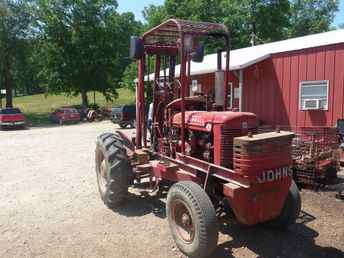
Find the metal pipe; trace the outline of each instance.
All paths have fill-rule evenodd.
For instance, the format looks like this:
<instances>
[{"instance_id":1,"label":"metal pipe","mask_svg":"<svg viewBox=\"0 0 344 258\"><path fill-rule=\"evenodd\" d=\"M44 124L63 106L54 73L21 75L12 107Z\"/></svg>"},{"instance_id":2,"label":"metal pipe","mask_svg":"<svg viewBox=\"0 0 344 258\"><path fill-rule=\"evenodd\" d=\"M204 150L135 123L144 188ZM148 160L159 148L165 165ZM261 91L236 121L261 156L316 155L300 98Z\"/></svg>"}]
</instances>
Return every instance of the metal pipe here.
<instances>
[{"instance_id":1,"label":"metal pipe","mask_svg":"<svg viewBox=\"0 0 344 258\"><path fill-rule=\"evenodd\" d=\"M181 130L181 150L183 155L185 155L185 95L186 75L186 66L187 58L185 54L184 47L184 36L181 32L181 63L180 67L181 89L181 113L182 117Z\"/></svg>"},{"instance_id":2,"label":"metal pipe","mask_svg":"<svg viewBox=\"0 0 344 258\"><path fill-rule=\"evenodd\" d=\"M151 142L152 140L151 146L153 146L154 151L158 151L156 149L156 144L157 132L155 126L157 122L157 110L159 98L159 88L160 76L161 56L157 54L155 58L155 71L153 87L153 109L152 113L151 138Z\"/></svg>"},{"instance_id":3,"label":"metal pipe","mask_svg":"<svg viewBox=\"0 0 344 258\"><path fill-rule=\"evenodd\" d=\"M217 54L217 69L218 71L222 70L222 53L221 49L218 49Z\"/></svg>"},{"instance_id":4,"label":"metal pipe","mask_svg":"<svg viewBox=\"0 0 344 258\"><path fill-rule=\"evenodd\" d=\"M142 111L143 129L143 139L144 147L147 148L147 117L146 108L146 104L144 100L145 99L145 95L144 88L142 91L143 96L142 97ZM144 67L145 68L147 69L144 69L144 74L145 72L148 76L148 86L149 84L150 64L150 58L147 54L146 59L147 57L147 63L145 58L145 62Z\"/></svg>"},{"instance_id":5,"label":"metal pipe","mask_svg":"<svg viewBox=\"0 0 344 258\"><path fill-rule=\"evenodd\" d=\"M188 96L190 95L190 91L191 77L191 57L192 56L188 55L187 60L188 64L187 77L187 88L186 95Z\"/></svg>"},{"instance_id":6,"label":"metal pipe","mask_svg":"<svg viewBox=\"0 0 344 258\"><path fill-rule=\"evenodd\" d=\"M243 70L242 68L239 72L239 111L242 112L243 110Z\"/></svg>"},{"instance_id":7,"label":"metal pipe","mask_svg":"<svg viewBox=\"0 0 344 258\"><path fill-rule=\"evenodd\" d=\"M164 56L163 61L163 68L164 84L164 94L165 102L168 102L168 90L167 75L166 71L167 69L167 56Z\"/></svg>"},{"instance_id":8,"label":"metal pipe","mask_svg":"<svg viewBox=\"0 0 344 258\"><path fill-rule=\"evenodd\" d=\"M176 60L176 56L170 56L169 59L169 82L172 83L173 87L172 88L172 96L173 98L178 95L178 91L175 86L175 72Z\"/></svg>"},{"instance_id":9,"label":"metal pipe","mask_svg":"<svg viewBox=\"0 0 344 258\"><path fill-rule=\"evenodd\" d=\"M229 85L230 69L230 45L229 38L226 38L226 65L225 69L224 92L224 111L226 111L228 106L228 89ZM221 58L222 60L222 55Z\"/></svg>"},{"instance_id":10,"label":"metal pipe","mask_svg":"<svg viewBox=\"0 0 344 258\"><path fill-rule=\"evenodd\" d=\"M144 66L145 54L138 62L138 81L136 89L136 112L137 116L136 137L136 148L138 149L142 148L142 115L143 101L142 93L144 89Z\"/></svg>"},{"instance_id":11,"label":"metal pipe","mask_svg":"<svg viewBox=\"0 0 344 258\"><path fill-rule=\"evenodd\" d=\"M169 81L172 82L174 81L175 77L175 70L176 60L176 56L170 56L169 61Z\"/></svg>"},{"instance_id":12,"label":"metal pipe","mask_svg":"<svg viewBox=\"0 0 344 258\"><path fill-rule=\"evenodd\" d=\"M153 121L154 123L158 121L156 121L156 116L158 101L158 96L157 96L159 89L160 75L161 57L160 55L156 55L155 66L155 72L153 94Z\"/></svg>"}]
</instances>

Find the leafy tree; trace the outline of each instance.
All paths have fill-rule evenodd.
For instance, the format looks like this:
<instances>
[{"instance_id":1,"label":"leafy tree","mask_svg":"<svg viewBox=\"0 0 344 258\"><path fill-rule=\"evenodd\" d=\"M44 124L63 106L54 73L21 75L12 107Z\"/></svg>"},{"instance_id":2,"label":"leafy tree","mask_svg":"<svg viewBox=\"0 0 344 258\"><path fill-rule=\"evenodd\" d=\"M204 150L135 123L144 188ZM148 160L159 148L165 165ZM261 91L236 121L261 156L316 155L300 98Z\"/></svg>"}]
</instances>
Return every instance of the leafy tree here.
<instances>
[{"instance_id":1,"label":"leafy tree","mask_svg":"<svg viewBox=\"0 0 344 258\"><path fill-rule=\"evenodd\" d=\"M38 42L38 38L30 38L22 41L21 47L17 49L17 57L13 65L13 75L14 89L16 93L27 94L32 94L44 92L44 88L41 86L41 82L38 77L41 68L38 66L40 58L37 46Z\"/></svg>"},{"instance_id":2,"label":"leafy tree","mask_svg":"<svg viewBox=\"0 0 344 258\"><path fill-rule=\"evenodd\" d=\"M147 27L155 26L167 18L173 17L198 21L221 22L227 25L231 33L232 47L237 48L245 47L251 44L256 44L280 40L290 37L300 36L329 30L335 13L338 9L338 0L238 0L166 0L164 5L159 7L151 6L145 9L144 16L147 22Z\"/></svg>"},{"instance_id":3,"label":"leafy tree","mask_svg":"<svg viewBox=\"0 0 344 258\"><path fill-rule=\"evenodd\" d=\"M138 74L138 68L137 63L138 62L134 61L129 65L127 66L124 72L122 79L122 86L124 87L132 90L135 91L135 79L137 78Z\"/></svg>"},{"instance_id":4,"label":"leafy tree","mask_svg":"<svg viewBox=\"0 0 344 258\"><path fill-rule=\"evenodd\" d=\"M25 45L25 41L30 35L30 23L31 19L30 10L30 1L20 0L2 0L0 3L0 58L1 78L0 85L6 89L6 107L12 107L13 105L12 97L13 83L14 66L18 61Z\"/></svg>"},{"instance_id":5,"label":"leafy tree","mask_svg":"<svg viewBox=\"0 0 344 258\"><path fill-rule=\"evenodd\" d=\"M221 4L222 0L166 0L165 5L166 11L169 16L174 16L178 18L200 21L217 22L221 22L223 17L221 14L222 10L221 9Z\"/></svg>"},{"instance_id":6,"label":"leafy tree","mask_svg":"<svg viewBox=\"0 0 344 258\"><path fill-rule=\"evenodd\" d=\"M290 20L291 22L291 26L289 30L289 37L294 37L301 36L328 31L334 18L335 14L338 10L339 0L293 0L291 6L292 14Z\"/></svg>"},{"instance_id":7,"label":"leafy tree","mask_svg":"<svg viewBox=\"0 0 344 258\"><path fill-rule=\"evenodd\" d=\"M342 24L341 24L338 26L340 29L344 29L344 23Z\"/></svg>"},{"instance_id":8,"label":"leafy tree","mask_svg":"<svg viewBox=\"0 0 344 258\"><path fill-rule=\"evenodd\" d=\"M38 29L43 32L40 46L41 52L42 70L40 76L44 79L49 93L73 95L81 94L83 107L88 106L87 92L92 91L102 92L106 98L110 99L117 96L116 90L126 66L130 61L128 57L130 35L135 34L140 24L135 21L132 13L117 14L117 1L113 0L66 0L62 1L46 0L38 0Z\"/></svg>"},{"instance_id":9,"label":"leafy tree","mask_svg":"<svg viewBox=\"0 0 344 258\"><path fill-rule=\"evenodd\" d=\"M143 16L146 21L146 23L144 29L146 30L148 29L156 26L163 22L168 16L166 12L166 10L164 6L160 6L150 5L149 6L144 8L143 15Z\"/></svg>"},{"instance_id":10,"label":"leafy tree","mask_svg":"<svg viewBox=\"0 0 344 258\"><path fill-rule=\"evenodd\" d=\"M223 13L223 21L229 28L231 32L232 44L234 48L238 48L245 47L251 44L256 44L280 40L284 38L289 24L290 5L288 0L264 0L260 1L254 0L235 0L231 1L222 1Z\"/></svg>"},{"instance_id":11,"label":"leafy tree","mask_svg":"<svg viewBox=\"0 0 344 258\"><path fill-rule=\"evenodd\" d=\"M144 10L144 14L148 27L155 26L165 19L172 17L191 20L221 23L225 23L230 30L232 37L232 44L234 48L249 46L253 33L256 40L262 42L282 39L285 35L289 22L290 6L288 0L234 0L230 1L220 0L166 0L164 6L150 6Z\"/></svg>"}]
</instances>

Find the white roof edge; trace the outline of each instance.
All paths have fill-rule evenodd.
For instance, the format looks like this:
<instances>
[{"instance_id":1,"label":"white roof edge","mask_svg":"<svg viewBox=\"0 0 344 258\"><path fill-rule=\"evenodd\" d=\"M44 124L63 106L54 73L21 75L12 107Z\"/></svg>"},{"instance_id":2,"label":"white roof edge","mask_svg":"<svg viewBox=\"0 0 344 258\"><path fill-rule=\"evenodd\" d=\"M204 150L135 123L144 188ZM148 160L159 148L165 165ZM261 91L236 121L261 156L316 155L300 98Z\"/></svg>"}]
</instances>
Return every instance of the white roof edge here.
<instances>
[{"instance_id":1,"label":"white roof edge","mask_svg":"<svg viewBox=\"0 0 344 258\"><path fill-rule=\"evenodd\" d=\"M233 66L229 67L232 69L230 69L231 71L244 69L254 64L258 63L267 59L271 57L271 54L267 54L262 56L261 56L255 59L253 59L250 61L242 65Z\"/></svg>"},{"instance_id":2,"label":"white roof edge","mask_svg":"<svg viewBox=\"0 0 344 258\"><path fill-rule=\"evenodd\" d=\"M344 43L344 29L339 29L326 32L278 41L255 46L238 49L231 51L230 70L238 70L243 69L269 58L274 54L295 51L323 46L339 44ZM197 75L211 73L215 72L217 69L217 54L211 54L204 57L203 63L192 63L191 68L191 75ZM179 77L179 64L176 68L176 77ZM150 74L151 78L154 79L154 74ZM225 58L225 52L222 57ZM146 75L145 80L148 79ZM167 76L168 74L168 68L167 70Z\"/></svg>"}]
</instances>

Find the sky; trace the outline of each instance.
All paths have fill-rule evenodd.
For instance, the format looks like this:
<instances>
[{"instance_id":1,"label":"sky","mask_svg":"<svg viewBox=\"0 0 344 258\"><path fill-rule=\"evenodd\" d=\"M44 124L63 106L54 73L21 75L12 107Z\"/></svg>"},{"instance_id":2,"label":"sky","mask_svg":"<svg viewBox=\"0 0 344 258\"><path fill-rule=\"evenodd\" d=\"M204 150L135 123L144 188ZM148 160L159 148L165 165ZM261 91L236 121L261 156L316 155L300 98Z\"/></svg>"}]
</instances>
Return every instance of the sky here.
<instances>
[{"instance_id":1,"label":"sky","mask_svg":"<svg viewBox=\"0 0 344 258\"><path fill-rule=\"evenodd\" d=\"M164 2L164 0L117 0L119 5L119 9L118 7L119 12L123 12L130 11L134 13L137 20L139 20L143 21L142 10L143 12L144 7L149 5L151 4L158 5L162 5ZM344 22L344 0L340 0L340 10L337 14L333 24L336 25L343 24Z\"/></svg>"},{"instance_id":2,"label":"sky","mask_svg":"<svg viewBox=\"0 0 344 258\"><path fill-rule=\"evenodd\" d=\"M344 0L340 0L340 11L338 12L334 21L334 25L344 24Z\"/></svg>"},{"instance_id":3,"label":"sky","mask_svg":"<svg viewBox=\"0 0 344 258\"><path fill-rule=\"evenodd\" d=\"M119 12L125 12L129 11L134 13L137 20L143 21L144 20L142 14L143 8L151 4L156 5L162 5L164 2L164 0L117 0L119 6L118 8Z\"/></svg>"}]
</instances>

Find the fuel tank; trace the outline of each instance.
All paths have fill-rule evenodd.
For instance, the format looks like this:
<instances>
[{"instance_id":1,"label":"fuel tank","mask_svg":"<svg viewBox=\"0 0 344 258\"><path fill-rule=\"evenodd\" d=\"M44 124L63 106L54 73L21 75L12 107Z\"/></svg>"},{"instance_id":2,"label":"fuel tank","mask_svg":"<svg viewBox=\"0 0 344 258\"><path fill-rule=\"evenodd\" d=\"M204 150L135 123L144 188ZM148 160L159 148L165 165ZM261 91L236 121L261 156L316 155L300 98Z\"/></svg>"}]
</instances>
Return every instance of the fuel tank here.
<instances>
[{"instance_id":1,"label":"fuel tank","mask_svg":"<svg viewBox=\"0 0 344 258\"><path fill-rule=\"evenodd\" d=\"M255 114L246 112L217 111L207 112L209 111L185 111L185 127L189 129L201 131L210 132L213 130L214 126L221 126L222 129L240 129L257 128L257 118ZM173 127L181 127L182 121L182 113L177 113L173 118Z\"/></svg>"}]
</instances>

